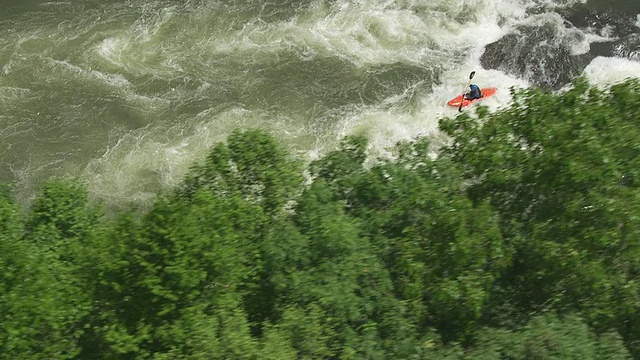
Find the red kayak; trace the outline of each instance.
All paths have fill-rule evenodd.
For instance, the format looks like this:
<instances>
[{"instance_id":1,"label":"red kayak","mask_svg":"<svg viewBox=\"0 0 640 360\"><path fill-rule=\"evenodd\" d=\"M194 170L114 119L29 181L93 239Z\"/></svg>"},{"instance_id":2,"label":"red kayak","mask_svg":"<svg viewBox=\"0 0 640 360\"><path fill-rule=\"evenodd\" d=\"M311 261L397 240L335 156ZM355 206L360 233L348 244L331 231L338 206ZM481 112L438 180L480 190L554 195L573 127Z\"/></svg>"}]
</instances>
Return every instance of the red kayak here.
<instances>
[{"instance_id":1,"label":"red kayak","mask_svg":"<svg viewBox=\"0 0 640 360\"><path fill-rule=\"evenodd\" d=\"M450 101L449 100L447 104L451 106L458 107L460 106L460 102L462 101L462 106L464 107L469 105L475 102L494 95L497 91L497 88L493 87L489 88L482 88L481 90L482 94L482 98L471 100L463 99L463 95L458 96Z\"/></svg>"}]
</instances>

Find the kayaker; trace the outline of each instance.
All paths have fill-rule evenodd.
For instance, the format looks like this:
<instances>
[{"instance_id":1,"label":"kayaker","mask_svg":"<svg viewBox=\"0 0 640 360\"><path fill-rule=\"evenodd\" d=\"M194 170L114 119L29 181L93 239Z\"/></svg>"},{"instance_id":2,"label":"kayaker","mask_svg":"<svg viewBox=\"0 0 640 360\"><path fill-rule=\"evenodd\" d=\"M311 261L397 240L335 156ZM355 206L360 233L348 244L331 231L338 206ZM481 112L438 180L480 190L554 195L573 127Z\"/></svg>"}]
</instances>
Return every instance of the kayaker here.
<instances>
[{"instance_id":1,"label":"kayaker","mask_svg":"<svg viewBox=\"0 0 640 360\"><path fill-rule=\"evenodd\" d=\"M465 93L465 98L468 100L472 100L482 98L482 93L480 89L477 85L473 84L470 84L469 89L470 87L470 91L466 94Z\"/></svg>"}]
</instances>

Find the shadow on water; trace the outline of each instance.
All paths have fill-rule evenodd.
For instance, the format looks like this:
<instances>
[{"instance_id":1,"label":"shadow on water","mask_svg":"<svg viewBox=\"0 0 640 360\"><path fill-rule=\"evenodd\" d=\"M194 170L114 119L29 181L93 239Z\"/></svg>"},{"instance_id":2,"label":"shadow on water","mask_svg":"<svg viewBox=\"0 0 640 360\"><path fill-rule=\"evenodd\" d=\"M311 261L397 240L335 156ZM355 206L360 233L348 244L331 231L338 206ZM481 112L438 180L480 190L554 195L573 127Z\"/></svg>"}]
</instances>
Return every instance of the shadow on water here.
<instances>
[{"instance_id":1,"label":"shadow on water","mask_svg":"<svg viewBox=\"0 0 640 360\"><path fill-rule=\"evenodd\" d=\"M578 4L569 8L556 10L562 21L554 19L555 14L548 14L547 20L534 24L518 26L515 31L486 46L481 62L484 68L497 69L519 77L523 77L540 87L550 89L559 89L580 73L596 56L617 57L640 61L640 29L637 25L637 16L640 11L640 0L593 0L585 4ZM573 47L585 41L588 34L616 40L591 42L586 52L575 52Z\"/></svg>"},{"instance_id":2,"label":"shadow on water","mask_svg":"<svg viewBox=\"0 0 640 360\"><path fill-rule=\"evenodd\" d=\"M0 6L0 21L6 18L11 18L21 14L27 14L31 12L37 12L49 10L55 11L56 6L63 6L67 7L72 6L80 6L85 9L96 8L111 4L119 4L127 2L129 0L93 0L71 1L34 0L2 0Z\"/></svg>"},{"instance_id":3,"label":"shadow on water","mask_svg":"<svg viewBox=\"0 0 640 360\"><path fill-rule=\"evenodd\" d=\"M586 6L591 9L598 12L613 11L626 15L630 16L634 16L640 12L640 2L636 0L589 0Z\"/></svg>"},{"instance_id":4,"label":"shadow on water","mask_svg":"<svg viewBox=\"0 0 640 360\"><path fill-rule=\"evenodd\" d=\"M598 56L627 58L631 60L640 61L640 29L638 26L638 16L640 13L640 1L632 0L591 0L585 5L581 4L574 9L572 13L567 14L567 19L576 26L594 28L607 33L611 36L617 40L592 43L589 52L591 58Z\"/></svg>"},{"instance_id":5,"label":"shadow on water","mask_svg":"<svg viewBox=\"0 0 640 360\"><path fill-rule=\"evenodd\" d=\"M557 22L550 22L539 26L523 26L518 28L516 33L509 34L494 43L487 45L481 59L482 67L501 70L513 75L527 78L540 87L550 89L557 89L561 87L582 71L591 59L588 55L572 55L571 45L572 41L580 41L578 33L567 35L564 29L558 28Z\"/></svg>"}]
</instances>

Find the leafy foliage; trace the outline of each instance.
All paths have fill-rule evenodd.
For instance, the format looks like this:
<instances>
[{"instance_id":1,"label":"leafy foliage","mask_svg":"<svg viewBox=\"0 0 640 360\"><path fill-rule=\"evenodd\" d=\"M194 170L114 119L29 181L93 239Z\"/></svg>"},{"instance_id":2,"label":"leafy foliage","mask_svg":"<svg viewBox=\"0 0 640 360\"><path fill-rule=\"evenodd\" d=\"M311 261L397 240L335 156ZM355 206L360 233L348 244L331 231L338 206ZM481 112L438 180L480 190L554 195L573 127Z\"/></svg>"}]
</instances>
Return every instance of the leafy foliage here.
<instances>
[{"instance_id":1,"label":"leafy foliage","mask_svg":"<svg viewBox=\"0 0 640 360\"><path fill-rule=\"evenodd\" d=\"M640 188L637 183L639 164L640 84L634 80L600 90L579 79L572 89L556 95L533 90L514 92L514 105L491 114L485 109L441 121L441 130L450 137L451 144L436 151L426 137L396 144L394 159L369 159L367 138L358 136L346 137L339 148L305 167L268 134L258 131L237 131L212 149L208 157L192 168L181 185L169 194L161 194L149 212L123 211L111 218L89 201L83 185L58 179L47 184L28 211L22 213L12 201L10 188L0 193L0 359L70 358L89 359L611 359L640 358L640 281Z\"/></svg>"},{"instance_id":2,"label":"leafy foliage","mask_svg":"<svg viewBox=\"0 0 640 360\"><path fill-rule=\"evenodd\" d=\"M455 139L448 155L463 166L465 178L471 182L467 192L474 201L489 200L501 215L503 231L516 246L514 265L503 282L519 310L536 311L545 307L579 312L600 331L615 327L629 340L639 338L638 328L621 324L636 323L628 307L638 293L637 278L639 266L640 205L638 187L633 180L640 163L638 143L640 116L639 104L640 84L634 80L605 89L592 88L584 81L578 81L573 89L557 96L530 90L515 94L514 106L495 114L480 111L478 120L466 116L442 122L442 129Z\"/></svg>"}]
</instances>

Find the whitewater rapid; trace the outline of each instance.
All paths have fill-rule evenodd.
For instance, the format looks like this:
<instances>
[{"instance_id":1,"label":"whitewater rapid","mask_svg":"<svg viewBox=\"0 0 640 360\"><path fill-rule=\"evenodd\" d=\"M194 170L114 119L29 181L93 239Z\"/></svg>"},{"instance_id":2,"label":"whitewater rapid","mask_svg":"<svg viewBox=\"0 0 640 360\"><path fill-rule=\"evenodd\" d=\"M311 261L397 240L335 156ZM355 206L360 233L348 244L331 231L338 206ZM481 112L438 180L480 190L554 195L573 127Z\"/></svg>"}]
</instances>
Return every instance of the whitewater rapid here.
<instances>
[{"instance_id":1,"label":"whitewater rapid","mask_svg":"<svg viewBox=\"0 0 640 360\"><path fill-rule=\"evenodd\" d=\"M162 0L97 2L99 1L15 3L0 19L0 162L0 181L15 181L22 198L28 201L38 183L55 176L78 177L87 183L91 195L113 204L132 202L144 204L153 200L157 193L178 183L193 162L203 158L210 147L237 128L259 128L270 132L304 159L314 159L335 148L342 136L365 133L371 140L371 154L384 156L397 141L427 134L438 138L437 123L441 117L455 116L457 110L446 106L446 101L464 91L470 71L476 71L475 84L500 88L498 94L482 103L493 110L510 104L509 88L536 86L559 81L554 61L577 64L576 70L598 84L614 82L639 74L635 59L610 56L588 57L591 44L617 41L620 37L612 27L568 26L564 10L584 3L577 0L476 0L321 1L317 0L269 2L246 0L229 3L218 1L186 1L180 4ZM512 43L499 44L512 35Z\"/></svg>"}]
</instances>

